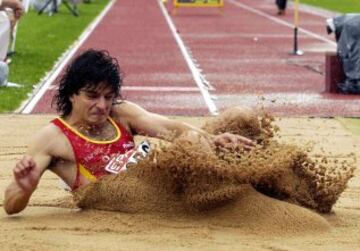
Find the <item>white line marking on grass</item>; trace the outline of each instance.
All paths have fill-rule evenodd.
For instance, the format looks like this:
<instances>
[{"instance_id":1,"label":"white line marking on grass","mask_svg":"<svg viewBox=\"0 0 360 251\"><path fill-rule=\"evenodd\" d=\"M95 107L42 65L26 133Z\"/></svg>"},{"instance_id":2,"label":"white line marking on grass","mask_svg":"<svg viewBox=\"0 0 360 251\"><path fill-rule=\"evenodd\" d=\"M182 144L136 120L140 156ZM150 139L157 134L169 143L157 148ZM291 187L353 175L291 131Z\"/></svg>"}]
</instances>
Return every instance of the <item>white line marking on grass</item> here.
<instances>
[{"instance_id":1,"label":"white line marking on grass","mask_svg":"<svg viewBox=\"0 0 360 251\"><path fill-rule=\"evenodd\" d=\"M163 14L176 41L186 61L196 83L202 95L209 110L212 115L216 115L218 114L218 110L214 102L213 101L214 95L210 95L208 91L208 88L210 85L204 78L190 56L188 51L186 48L184 43L179 35L176 30L176 28L169 15L161 0L158 0L158 3Z\"/></svg>"},{"instance_id":2,"label":"white line marking on grass","mask_svg":"<svg viewBox=\"0 0 360 251\"><path fill-rule=\"evenodd\" d=\"M128 86L124 86L120 88L122 89L120 90L127 91L137 91L156 92L198 92L199 90L200 89L196 87L192 87L172 86ZM58 86L56 85L52 85L47 89L50 90L54 90L58 89Z\"/></svg>"},{"instance_id":3,"label":"white line marking on grass","mask_svg":"<svg viewBox=\"0 0 360 251\"><path fill-rule=\"evenodd\" d=\"M17 111L22 113L27 114L31 113L34 108L53 82L58 76L68 62L96 27L107 13L116 1L117 0L111 0L105 8L89 26L85 30L80 36L79 39L74 42L67 51L65 51L56 63L51 71L43 78L38 86L34 89L32 97L26 101L24 103Z\"/></svg>"},{"instance_id":4,"label":"white line marking on grass","mask_svg":"<svg viewBox=\"0 0 360 251\"><path fill-rule=\"evenodd\" d=\"M238 2L234 0L226 0L229 2L233 4L238 7L242 8L248 11L266 18L271 20L275 22L291 28L295 28L293 24L282 20L278 18L272 16L264 12L260 11L242 3ZM302 28L298 27L298 30L303 33L322 41L328 43L332 45L337 46L336 42L321 36L317 34Z\"/></svg>"}]
</instances>

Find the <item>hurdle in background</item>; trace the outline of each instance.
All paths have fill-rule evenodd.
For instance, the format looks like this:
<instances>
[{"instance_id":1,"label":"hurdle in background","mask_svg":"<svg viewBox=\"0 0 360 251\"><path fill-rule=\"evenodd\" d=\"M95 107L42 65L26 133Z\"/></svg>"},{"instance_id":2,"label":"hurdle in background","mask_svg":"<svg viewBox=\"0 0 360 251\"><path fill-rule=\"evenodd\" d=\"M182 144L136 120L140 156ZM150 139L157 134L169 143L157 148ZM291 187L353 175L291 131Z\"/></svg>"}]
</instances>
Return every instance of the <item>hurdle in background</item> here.
<instances>
[{"instance_id":1,"label":"hurdle in background","mask_svg":"<svg viewBox=\"0 0 360 251\"><path fill-rule=\"evenodd\" d=\"M176 14L178 8L185 7L205 7L207 8L212 7L219 8L220 12L223 13L224 1L225 0L173 0L173 10L172 14ZM167 0L162 0L165 1Z\"/></svg>"}]
</instances>

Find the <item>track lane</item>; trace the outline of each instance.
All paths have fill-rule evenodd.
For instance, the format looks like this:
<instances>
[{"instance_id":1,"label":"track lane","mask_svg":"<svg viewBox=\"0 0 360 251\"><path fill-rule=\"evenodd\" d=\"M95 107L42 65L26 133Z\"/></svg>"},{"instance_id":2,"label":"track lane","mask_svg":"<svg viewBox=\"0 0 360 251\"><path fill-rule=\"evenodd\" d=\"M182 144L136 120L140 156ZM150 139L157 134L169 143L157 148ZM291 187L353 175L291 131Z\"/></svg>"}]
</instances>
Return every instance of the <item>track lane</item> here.
<instances>
[{"instance_id":1,"label":"track lane","mask_svg":"<svg viewBox=\"0 0 360 251\"><path fill-rule=\"evenodd\" d=\"M117 58L122 69L125 74L124 87L135 87L131 90L124 88L122 96L143 106L147 109L154 112L163 112L167 106L166 115L198 115L209 114L208 108L201 94L200 89L196 87L193 76L176 42L162 13L157 0L118 0L81 47L77 53L89 48L105 49L109 51L111 55ZM51 86L35 107L32 113L51 113L55 110L48 107L57 87ZM156 96L145 87L159 86ZM173 88L172 92L163 90L168 87ZM181 88L189 88L185 93Z\"/></svg>"},{"instance_id":2,"label":"track lane","mask_svg":"<svg viewBox=\"0 0 360 251\"><path fill-rule=\"evenodd\" d=\"M225 0L225 14L220 16L216 9L199 8L181 9L172 18L181 37L199 64L206 78L214 88L209 90L211 96L216 96L215 105L221 109L237 105L245 105L253 107L263 106L276 115L285 116L360 116L360 96L332 94L325 93L324 74L325 50L334 49L334 39L325 33L325 15L301 10L300 19L299 48L305 51L305 55L300 57L288 55L293 48L293 31L292 26L293 12L291 3L285 16L279 17L275 15L276 9L272 0ZM119 59L121 66L126 75L123 93L126 98L136 102L152 111L170 115L208 115L209 111L200 92L196 90L196 84L163 16L156 1L136 0L119 0L89 37L81 48L104 48ZM51 87L33 112L38 113L55 112L48 108L55 88Z\"/></svg>"},{"instance_id":3,"label":"track lane","mask_svg":"<svg viewBox=\"0 0 360 251\"><path fill-rule=\"evenodd\" d=\"M344 95L324 93L325 87L324 65L325 61L324 50L336 50L333 36L326 35L325 26L326 16L307 11L300 11L300 19L299 46L306 53L301 57L288 54L293 50L293 11L291 3L287 11L287 15L279 17L275 14L276 8L273 1L263 0L254 1L248 0L226 0L225 5L224 15L219 15L216 10L202 9L180 9L173 19L185 42L192 50L206 77L215 88L215 94L218 98L215 103L221 109L236 105L245 105L253 107L263 106L276 115L285 116L360 116L360 105L359 96L353 95Z\"/></svg>"}]
</instances>

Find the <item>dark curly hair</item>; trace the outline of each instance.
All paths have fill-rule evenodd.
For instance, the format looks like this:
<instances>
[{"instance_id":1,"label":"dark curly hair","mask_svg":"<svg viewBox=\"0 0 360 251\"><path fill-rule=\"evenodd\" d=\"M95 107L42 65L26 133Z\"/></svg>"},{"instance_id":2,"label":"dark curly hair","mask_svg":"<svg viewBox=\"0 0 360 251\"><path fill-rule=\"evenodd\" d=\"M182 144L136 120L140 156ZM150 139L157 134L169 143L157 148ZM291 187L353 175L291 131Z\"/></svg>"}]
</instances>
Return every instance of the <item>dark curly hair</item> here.
<instances>
[{"instance_id":1,"label":"dark curly hair","mask_svg":"<svg viewBox=\"0 0 360 251\"><path fill-rule=\"evenodd\" d=\"M71 64L67 67L65 72L61 77L58 91L52 101L52 105L56 103L58 111L62 117L68 116L72 110L72 105L70 99L71 96L75 94L79 94L79 91L84 88L87 89L96 89L100 83L104 84L107 87L111 87L116 97L120 97L120 91L123 79L123 75L120 70L118 62L115 58L111 57L107 51L90 49L85 51L74 59Z\"/></svg>"}]
</instances>

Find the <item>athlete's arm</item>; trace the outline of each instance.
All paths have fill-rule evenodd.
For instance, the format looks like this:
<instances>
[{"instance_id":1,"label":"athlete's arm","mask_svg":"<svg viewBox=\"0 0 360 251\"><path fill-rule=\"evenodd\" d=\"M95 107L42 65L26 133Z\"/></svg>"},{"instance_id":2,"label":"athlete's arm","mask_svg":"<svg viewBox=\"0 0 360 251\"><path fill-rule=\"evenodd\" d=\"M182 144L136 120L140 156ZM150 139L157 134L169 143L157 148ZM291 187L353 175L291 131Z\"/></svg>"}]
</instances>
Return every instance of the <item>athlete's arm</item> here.
<instances>
[{"instance_id":1,"label":"athlete's arm","mask_svg":"<svg viewBox=\"0 0 360 251\"><path fill-rule=\"evenodd\" d=\"M188 131L195 131L201 136L211 139L216 144L226 147L231 147L235 144L243 144L246 148L250 148L252 144L251 140L242 136L229 133L225 133L218 135L211 135L201 129L184 122L180 122L175 120L170 119L161 115L150 112L133 103L126 101L114 107L114 113L128 122L132 130L136 132L137 134L164 139L171 141Z\"/></svg>"},{"instance_id":2,"label":"athlete's arm","mask_svg":"<svg viewBox=\"0 0 360 251\"><path fill-rule=\"evenodd\" d=\"M14 214L20 212L26 207L32 194L35 190L43 173L49 165L51 161L51 155L49 154L51 151L52 143L49 143L49 137L54 136L45 128L38 132L29 144L27 152L25 156L21 160L17 162L13 170L13 181L10 183L5 191L4 201L3 206L7 214Z\"/></svg>"},{"instance_id":3,"label":"athlete's arm","mask_svg":"<svg viewBox=\"0 0 360 251\"><path fill-rule=\"evenodd\" d=\"M193 130L201 134L206 134L206 132L198 128L186 123L173 120L161 115L147 111L139 106L129 101L125 101L120 104L115 106L113 113L126 121L130 127L136 134L164 139L171 140L177 137L186 131Z\"/></svg>"}]
</instances>

